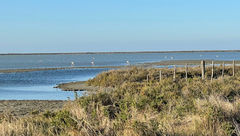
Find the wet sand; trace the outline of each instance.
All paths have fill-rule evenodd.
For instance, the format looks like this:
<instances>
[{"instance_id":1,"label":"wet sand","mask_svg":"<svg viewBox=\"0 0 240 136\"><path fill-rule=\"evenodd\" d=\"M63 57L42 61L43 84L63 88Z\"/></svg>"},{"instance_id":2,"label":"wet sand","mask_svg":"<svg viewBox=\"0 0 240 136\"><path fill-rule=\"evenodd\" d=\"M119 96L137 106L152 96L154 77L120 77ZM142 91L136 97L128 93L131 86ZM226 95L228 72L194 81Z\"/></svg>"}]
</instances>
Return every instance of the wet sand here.
<instances>
[{"instance_id":1,"label":"wet sand","mask_svg":"<svg viewBox=\"0 0 240 136\"><path fill-rule=\"evenodd\" d=\"M38 114L45 111L53 111L60 110L67 101L59 101L41 100L0 100L0 116L5 114L6 115L10 115L14 116L19 117L32 114Z\"/></svg>"}]
</instances>

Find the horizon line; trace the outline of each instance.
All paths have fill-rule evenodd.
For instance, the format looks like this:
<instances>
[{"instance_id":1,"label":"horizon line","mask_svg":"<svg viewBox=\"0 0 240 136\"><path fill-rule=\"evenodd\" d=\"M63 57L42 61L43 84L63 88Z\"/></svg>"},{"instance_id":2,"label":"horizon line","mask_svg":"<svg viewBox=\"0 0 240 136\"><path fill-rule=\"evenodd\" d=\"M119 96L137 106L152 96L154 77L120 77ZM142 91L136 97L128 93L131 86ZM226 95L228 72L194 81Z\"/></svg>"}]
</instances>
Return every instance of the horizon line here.
<instances>
[{"instance_id":1,"label":"horizon line","mask_svg":"<svg viewBox=\"0 0 240 136\"><path fill-rule=\"evenodd\" d=\"M38 53L0 53L0 55L69 55L74 54L72 55L77 54L130 54L147 53L183 53L200 52L240 52L240 50L186 50L182 51L125 51L115 52L117 51L110 52L106 52L102 51L98 52L62 52L56 53L58 52L46 53L42 52Z\"/></svg>"}]
</instances>

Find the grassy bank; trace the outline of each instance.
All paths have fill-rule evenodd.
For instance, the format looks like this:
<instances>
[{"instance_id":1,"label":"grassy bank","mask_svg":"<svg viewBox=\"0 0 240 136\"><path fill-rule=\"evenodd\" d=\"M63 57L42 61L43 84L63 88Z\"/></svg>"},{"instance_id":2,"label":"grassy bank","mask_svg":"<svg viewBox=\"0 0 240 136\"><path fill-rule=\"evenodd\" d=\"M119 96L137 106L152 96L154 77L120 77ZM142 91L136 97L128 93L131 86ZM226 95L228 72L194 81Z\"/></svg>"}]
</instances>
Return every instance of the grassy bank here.
<instances>
[{"instance_id":1,"label":"grassy bank","mask_svg":"<svg viewBox=\"0 0 240 136\"><path fill-rule=\"evenodd\" d=\"M119 136L142 135L146 136L177 135L216 135L220 136L231 135L236 135L240 134L240 130L239 126L240 120L240 75L238 72L233 78L231 68L226 66L224 79L221 76L221 67L217 67L214 72L214 80L210 81L211 70L207 67L206 80L201 79L200 68L189 68L188 81L185 80L185 73L183 68L178 68L175 82L173 79L173 69L161 69L162 73L162 80L159 82L159 73L160 69L154 68L148 69L133 67L133 68L114 70L102 73L87 82L88 85L93 86L110 87L115 88L113 92L102 89L83 97L77 98L74 102L69 102L65 108L57 112L46 112L42 114L38 114L23 118L17 119L13 119L6 117L0 118L0 135L77 135L96 136L100 135L109 136ZM239 71L239 67L236 67L236 71Z\"/></svg>"}]
</instances>

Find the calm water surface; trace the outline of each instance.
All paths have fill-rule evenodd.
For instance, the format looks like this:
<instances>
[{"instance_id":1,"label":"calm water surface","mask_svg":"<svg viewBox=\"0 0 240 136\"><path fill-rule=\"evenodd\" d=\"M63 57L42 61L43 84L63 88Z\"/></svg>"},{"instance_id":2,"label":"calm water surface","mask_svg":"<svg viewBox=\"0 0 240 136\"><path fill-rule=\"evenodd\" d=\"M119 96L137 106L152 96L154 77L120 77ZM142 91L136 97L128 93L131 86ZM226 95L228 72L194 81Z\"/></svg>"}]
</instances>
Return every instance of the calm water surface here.
<instances>
[{"instance_id":1,"label":"calm water surface","mask_svg":"<svg viewBox=\"0 0 240 136\"><path fill-rule=\"evenodd\" d=\"M42 71L28 72L18 73L0 74L0 100L34 100L32 99L39 100L67 100L69 96L69 98L74 99L74 93L72 92L68 92L62 91L59 89L53 88L57 84L66 82L79 81L83 81L93 77L99 73L103 71L106 71L108 69L72 69L70 70L62 70ZM80 95L84 92L79 92L79 96Z\"/></svg>"},{"instance_id":2,"label":"calm water surface","mask_svg":"<svg viewBox=\"0 0 240 136\"><path fill-rule=\"evenodd\" d=\"M74 62L74 66L95 66L118 66L127 65L127 62L134 64L148 62L155 62L169 60L200 60L204 59L219 60L240 60L240 52L195 52L193 53L157 53L123 54L85 54L63 55L0 55L0 69L20 69L35 68L70 67ZM99 73L109 69L98 69L90 68L88 69L77 69L61 70L41 71L18 73L12 73L6 74L0 73L0 100L29 100L33 99L42 100L66 100L69 96L72 100L74 96L73 92L65 92L58 89L52 88L57 84L65 82L78 81L82 81L86 80L95 76Z\"/></svg>"},{"instance_id":3,"label":"calm water surface","mask_svg":"<svg viewBox=\"0 0 240 136\"><path fill-rule=\"evenodd\" d=\"M8 55L4 56L4 55L0 56L0 69L9 69L32 68L38 68L61 67L70 67L72 62L74 62L75 66L92 66L92 62L94 62L95 66L112 66L127 65L127 60L132 64L148 62L156 62L166 60L199 60L203 59L224 60L234 60L232 59L239 60L240 58L240 52L195 52L193 53L151 53L121 54L86 54L64 55Z\"/></svg>"}]
</instances>

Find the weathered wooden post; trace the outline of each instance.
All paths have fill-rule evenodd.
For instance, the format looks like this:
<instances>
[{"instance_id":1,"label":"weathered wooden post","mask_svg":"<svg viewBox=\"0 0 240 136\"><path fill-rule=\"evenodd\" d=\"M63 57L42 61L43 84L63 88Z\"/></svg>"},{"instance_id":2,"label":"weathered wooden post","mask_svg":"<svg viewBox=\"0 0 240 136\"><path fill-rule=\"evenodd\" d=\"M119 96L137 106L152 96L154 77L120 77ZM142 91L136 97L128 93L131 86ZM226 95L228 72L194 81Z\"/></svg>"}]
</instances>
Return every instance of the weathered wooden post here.
<instances>
[{"instance_id":1,"label":"weathered wooden post","mask_svg":"<svg viewBox=\"0 0 240 136\"><path fill-rule=\"evenodd\" d=\"M214 61L212 61L212 68L211 79L211 83L213 81L214 73Z\"/></svg>"},{"instance_id":2,"label":"weathered wooden post","mask_svg":"<svg viewBox=\"0 0 240 136\"><path fill-rule=\"evenodd\" d=\"M205 61L203 59L201 62L201 66L202 76L202 80L206 79L205 78Z\"/></svg>"},{"instance_id":3,"label":"weathered wooden post","mask_svg":"<svg viewBox=\"0 0 240 136\"><path fill-rule=\"evenodd\" d=\"M235 60L233 60L233 76L235 76Z\"/></svg>"},{"instance_id":4,"label":"weathered wooden post","mask_svg":"<svg viewBox=\"0 0 240 136\"><path fill-rule=\"evenodd\" d=\"M225 63L223 61L222 68L222 79L224 77L225 65Z\"/></svg>"},{"instance_id":5,"label":"weathered wooden post","mask_svg":"<svg viewBox=\"0 0 240 136\"><path fill-rule=\"evenodd\" d=\"M160 69L159 74L159 82L161 82L162 78L162 71Z\"/></svg>"},{"instance_id":6,"label":"weathered wooden post","mask_svg":"<svg viewBox=\"0 0 240 136\"><path fill-rule=\"evenodd\" d=\"M185 73L186 71L185 75L186 73L185 78L187 82L188 80L188 64L186 64L185 67Z\"/></svg>"},{"instance_id":7,"label":"weathered wooden post","mask_svg":"<svg viewBox=\"0 0 240 136\"><path fill-rule=\"evenodd\" d=\"M174 64L174 70L173 77L173 81L176 81L176 66Z\"/></svg>"},{"instance_id":8,"label":"weathered wooden post","mask_svg":"<svg viewBox=\"0 0 240 136\"><path fill-rule=\"evenodd\" d=\"M149 81L149 74L147 74L147 84Z\"/></svg>"}]
</instances>

